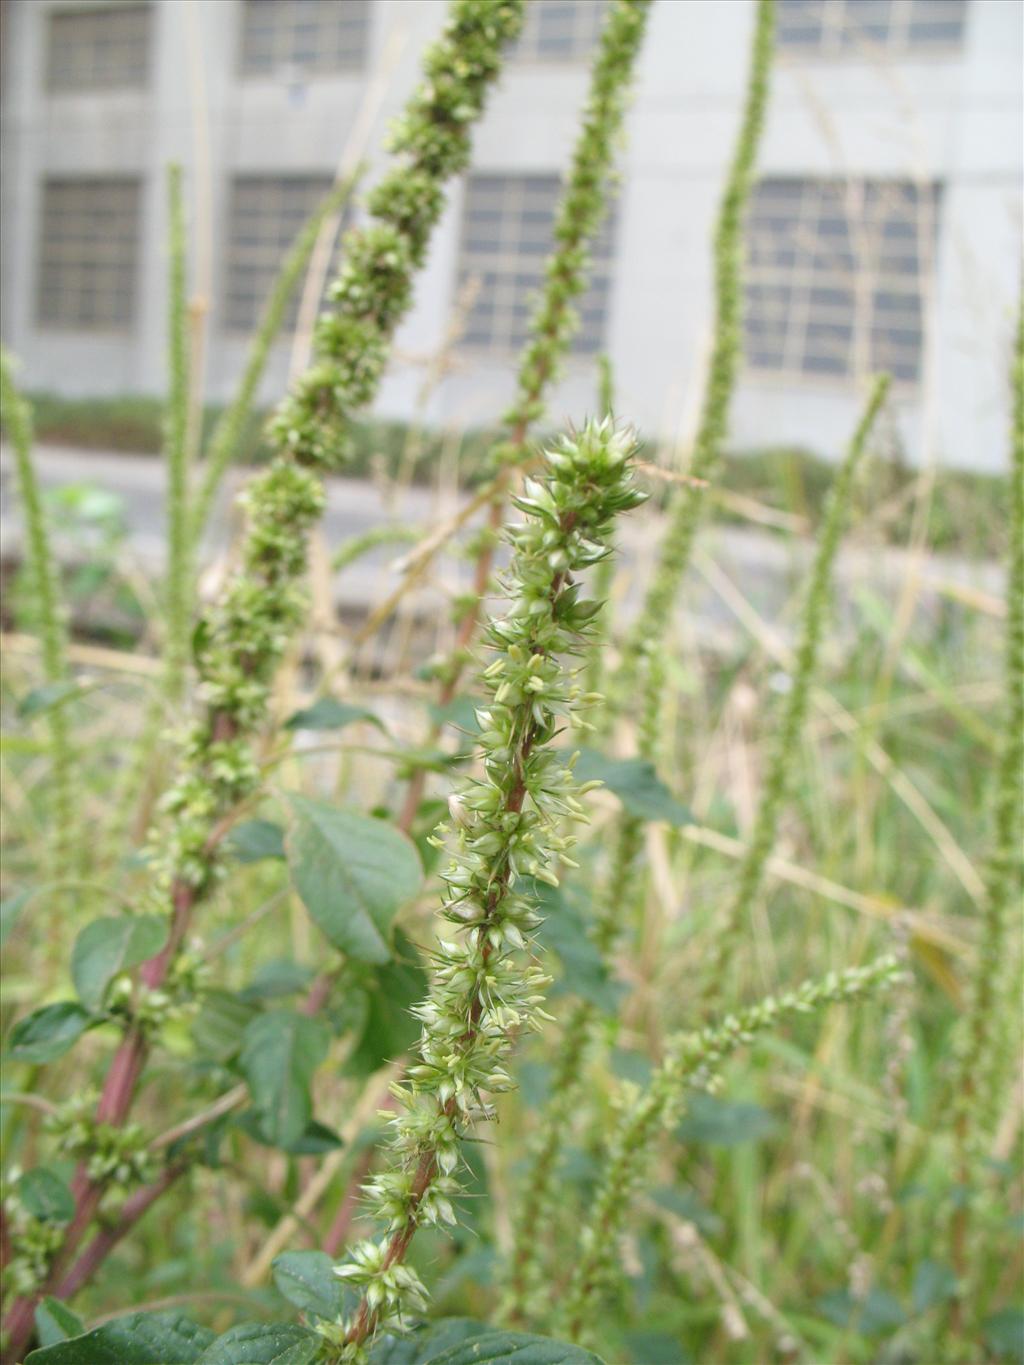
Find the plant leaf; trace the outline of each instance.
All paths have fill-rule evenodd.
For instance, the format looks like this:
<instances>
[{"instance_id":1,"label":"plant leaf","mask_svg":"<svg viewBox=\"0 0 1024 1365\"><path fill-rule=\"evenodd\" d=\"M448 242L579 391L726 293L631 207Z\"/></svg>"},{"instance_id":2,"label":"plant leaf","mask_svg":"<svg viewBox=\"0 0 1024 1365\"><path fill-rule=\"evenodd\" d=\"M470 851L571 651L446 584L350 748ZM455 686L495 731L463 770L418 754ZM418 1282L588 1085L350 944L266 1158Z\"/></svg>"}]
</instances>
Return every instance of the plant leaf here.
<instances>
[{"instance_id":1,"label":"plant leaf","mask_svg":"<svg viewBox=\"0 0 1024 1365\"><path fill-rule=\"evenodd\" d=\"M235 1123L253 1140L265 1146L279 1147L290 1155L320 1155L343 1146L341 1138L327 1126L312 1118L299 1137L287 1143L280 1144L264 1130L262 1114L254 1109L250 1109L237 1116Z\"/></svg>"},{"instance_id":2,"label":"plant leaf","mask_svg":"<svg viewBox=\"0 0 1024 1365\"><path fill-rule=\"evenodd\" d=\"M286 1009L279 1009L255 1016L246 1027L239 1063L260 1116L262 1129L276 1145L286 1146L300 1137L312 1117L310 1086L314 1072L326 1055L330 1038L329 1031L323 1022Z\"/></svg>"},{"instance_id":3,"label":"plant leaf","mask_svg":"<svg viewBox=\"0 0 1024 1365\"><path fill-rule=\"evenodd\" d=\"M384 1337L370 1350L369 1365L603 1365L599 1357L581 1347L529 1334L492 1329L481 1323L465 1319L447 1319L434 1324L425 1331L401 1338Z\"/></svg>"},{"instance_id":4,"label":"plant leaf","mask_svg":"<svg viewBox=\"0 0 1024 1365\"><path fill-rule=\"evenodd\" d=\"M258 969L249 983L240 993L240 998L248 1002L278 998L303 991L308 987L314 974L312 969L286 957L270 960Z\"/></svg>"},{"instance_id":5,"label":"plant leaf","mask_svg":"<svg viewBox=\"0 0 1024 1365\"><path fill-rule=\"evenodd\" d=\"M100 1009L107 988L114 977L151 958L165 946L169 931L168 923L160 916L123 915L95 920L82 929L76 938L71 957L71 975L80 999L86 1008L94 1011Z\"/></svg>"},{"instance_id":6,"label":"plant leaf","mask_svg":"<svg viewBox=\"0 0 1024 1365\"><path fill-rule=\"evenodd\" d=\"M67 1184L52 1167L41 1166L27 1171L18 1181L16 1187L21 1202L34 1217L49 1222L68 1223L74 1215L75 1201Z\"/></svg>"},{"instance_id":7,"label":"plant leaf","mask_svg":"<svg viewBox=\"0 0 1024 1365\"><path fill-rule=\"evenodd\" d=\"M998 1311L986 1317L982 1325L985 1342L997 1355L1015 1362L1024 1362L1024 1311L1019 1307L1009 1307Z\"/></svg>"},{"instance_id":8,"label":"plant leaf","mask_svg":"<svg viewBox=\"0 0 1024 1365\"><path fill-rule=\"evenodd\" d=\"M640 758L612 759L594 750L584 748L581 752L574 770L575 777L582 782L598 779L618 797L627 813L647 821L665 821L673 825L680 826L692 823L694 818L691 811L675 798L650 761Z\"/></svg>"},{"instance_id":9,"label":"plant leaf","mask_svg":"<svg viewBox=\"0 0 1024 1365\"><path fill-rule=\"evenodd\" d=\"M235 1326L214 1341L197 1360L196 1365L311 1365L319 1356L322 1338L300 1326L278 1324L244 1323Z\"/></svg>"},{"instance_id":10,"label":"plant leaf","mask_svg":"<svg viewBox=\"0 0 1024 1365\"><path fill-rule=\"evenodd\" d=\"M0 947L5 944L24 908L33 895L32 889L26 888L14 893L0 901Z\"/></svg>"},{"instance_id":11,"label":"plant leaf","mask_svg":"<svg viewBox=\"0 0 1024 1365\"><path fill-rule=\"evenodd\" d=\"M334 1261L327 1253L319 1251L293 1251L281 1254L272 1261L272 1271L275 1284L281 1294L299 1310L329 1320L337 1317L342 1312L343 1296L341 1283L333 1273Z\"/></svg>"},{"instance_id":12,"label":"plant leaf","mask_svg":"<svg viewBox=\"0 0 1024 1365\"><path fill-rule=\"evenodd\" d=\"M97 1021L75 1001L60 1001L40 1008L18 1022L12 1030L9 1041L9 1055L14 1060L36 1064L52 1061L67 1052L82 1033Z\"/></svg>"},{"instance_id":13,"label":"plant leaf","mask_svg":"<svg viewBox=\"0 0 1024 1365\"><path fill-rule=\"evenodd\" d=\"M315 731L339 729L357 721L366 721L385 732L385 726L374 712L364 707L341 702L332 697L322 697L306 708L298 710L285 721L284 728L288 730L306 729Z\"/></svg>"},{"instance_id":14,"label":"plant leaf","mask_svg":"<svg viewBox=\"0 0 1024 1365\"><path fill-rule=\"evenodd\" d=\"M84 1322L69 1308L62 1302L51 1297L46 1297L40 1301L35 1310L35 1323L40 1346L48 1346L85 1333Z\"/></svg>"},{"instance_id":15,"label":"plant leaf","mask_svg":"<svg viewBox=\"0 0 1024 1365\"><path fill-rule=\"evenodd\" d=\"M241 1048L246 1029L256 1014L256 1006L226 991L208 990L203 995L201 1008L192 1026L192 1034L198 1053L223 1065L236 1056Z\"/></svg>"},{"instance_id":16,"label":"plant leaf","mask_svg":"<svg viewBox=\"0 0 1024 1365\"><path fill-rule=\"evenodd\" d=\"M79 694L82 689L76 680L65 680L46 684L32 690L23 697L17 706L17 713L20 718L27 719L60 706Z\"/></svg>"},{"instance_id":17,"label":"plant leaf","mask_svg":"<svg viewBox=\"0 0 1024 1365\"><path fill-rule=\"evenodd\" d=\"M778 1123L770 1111L755 1103L727 1101L711 1095L698 1093L691 1097L677 1131L679 1138L686 1142L699 1142L714 1146L729 1147L770 1137L777 1129Z\"/></svg>"},{"instance_id":18,"label":"plant leaf","mask_svg":"<svg viewBox=\"0 0 1024 1365\"><path fill-rule=\"evenodd\" d=\"M589 1002L604 1013L615 1013L625 988L610 975L607 965L591 937L577 900L562 889L535 881L532 887L540 912L544 918L537 935L542 946L551 949L561 961L564 975L560 984Z\"/></svg>"},{"instance_id":19,"label":"plant leaf","mask_svg":"<svg viewBox=\"0 0 1024 1365\"><path fill-rule=\"evenodd\" d=\"M267 859L285 859L284 829L274 822L262 819L253 819L238 823L230 832L224 842L225 851L239 863L248 864Z\"/></svg>"},{"instance_id":20,"label":"plant leaf","mask_svg":"<svg viewBox=\"0 0 1024 1365\"><path fill-rule=\"evenodd\" d=\"M957 1289L957 1278L951 1269L945 1265L930 1259L924 1259L916 1267L912 1290L912 1303L914 1311L920 1313L949 1300L955 1296Z\"/></svg>"},{"instance_id":21,"label":"plant leaf","mask_svg":"<svg viewBox=\"0 0 1024 1365\"><path fill-rule=\"evenodd\" d=\"M197 1365L205 1349L213 1340L213 1333L175 1312L133 1313L110 1321L91 1331L34 1351L26 1358L25 1365Z\"/></svg>"},{"instance_id":22,"label":"plant leaf","mask_svg":"<svg viewBox=\"0 0 1024 1365\"><path fill-rule=\"evenodd\" d=\"M366 1010L359 1040L345 1061L344 1073L351 1076L366 1077L407 1050L419 1036L422 1026L409 1011L427 995L428 977L414 945L398 930L395 939L395 960L373 970L366 991Z\"/></svg>"},{"instance_id":23,"label":"plant leaf","mask_svg":"<svg viewBox=\"0 0 1024 1365\"><path fill-rule=\"evenodd\" d=\"M870 1336L888 1333L901 1326L906 1320L906 1316L898 1300L886 1290L873 1286L863 1299L856 1298L845 1288L829 1292L818 1299L818 1307L826 1318L837 1325L865 1336Z\"/></svg>"},{"instance_id":24,"label":"plant leaf","mask_svg":"<svg viewBox=\"0 0 1024 1365\"><path fill-rule=\"evenodd\" d=\"M288 797L295 819L285 842L292 879L310 915L333 945L357 961L381 964L390 959L389 928L398 910L418 893L423 873L414 844L396 829L379 820L293 794Z\"/></svg>"}]
</instances>

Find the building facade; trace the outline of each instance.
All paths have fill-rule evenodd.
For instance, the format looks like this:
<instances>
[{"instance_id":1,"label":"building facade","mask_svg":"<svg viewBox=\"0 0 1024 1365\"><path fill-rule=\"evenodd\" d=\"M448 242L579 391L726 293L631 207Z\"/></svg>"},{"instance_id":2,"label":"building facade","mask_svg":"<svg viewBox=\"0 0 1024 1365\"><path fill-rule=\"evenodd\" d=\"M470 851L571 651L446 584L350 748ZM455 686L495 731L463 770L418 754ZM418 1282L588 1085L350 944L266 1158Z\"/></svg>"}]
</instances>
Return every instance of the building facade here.
<instances>
[{"instance_id":1,"label":"building facade","mask_svg":"<svg viewBox=\"0 0 1024 1365\"><path fill-rule=\"evenodd\" d=\"M189 198L194 292L208 299L205 392L212 401L229 396L266 294L288 243L329 187L352 134L369 119L368 178L379 168L384 131L414 82L422 48L443 23L444 0L3 0L2 332L19 358L25 387L79 397L161 392L166 370L166 164L183 164ZM790 442L834 458L853 428L867 373L881 367L893 373L902 439L909 458L990 471L1006 464L1007 368L1021 268L1022 45L1024 10L1019 0L779 0L778 58L748 229L744 369L733 412L731 444L740 449ZM713 221L741 109L754 11L753 0L656 0L640 65L614 209L599 243L572 358L551 406L555 420L578 419L596 403L595 355L605 351L613 361L618 407L645 430L685 442L695 419L711 324ZM515 360L549 243L560 178L568 162L605 0L530 0L527 25L475 138L473 166L452 193L375 410L405 420L423 403L424 365L454 333L450 363L426 399L426 420L468 428L492 423L512 391ZM289 342L276 345L261 394L269 404L287 382Z\"/></svg>"}]
</instances>

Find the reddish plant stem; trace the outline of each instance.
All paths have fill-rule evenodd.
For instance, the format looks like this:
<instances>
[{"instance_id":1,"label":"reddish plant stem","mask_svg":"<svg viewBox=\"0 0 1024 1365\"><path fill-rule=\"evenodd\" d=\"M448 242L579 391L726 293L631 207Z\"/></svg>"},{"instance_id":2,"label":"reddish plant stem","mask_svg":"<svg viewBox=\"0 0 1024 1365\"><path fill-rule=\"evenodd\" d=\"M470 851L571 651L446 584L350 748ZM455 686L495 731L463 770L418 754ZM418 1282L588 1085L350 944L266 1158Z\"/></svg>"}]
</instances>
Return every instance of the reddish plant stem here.
<instances>
[{"instance_id":1,"label":"reddish plant stem","mask_svg":"<svg viewBox=\"0 0 1024 1365\"><path fill-rule=\"evenodd\" d=\"M418 1208L439 1172L436 1154L432 1149L422 1152L414 1177L409 1200L409 1217L405 1226L393 1234L382 1262L383 1269L387 1269L403 1259L418 1228ZM531 721L525 732L516 762L517 766L516 779L505 804L505 810L514 814L520 813L526 795L525 767L537 733L536 725ZM477 932L478 940L482 942L481 954L485 964L492 950L486 936L493 916L509 890L510 870L507 858L496 878L488 897L485 916ZM379 1311L371 1309L364 1295L352 1327L346 1338L346 1344L362 1344L374 1333L379 1317ZM468 1027L459 1041L471 1042L475 1036L478 1022L483 1009L483 997L477 987L470 1003ZM562 573L553 579L550 593L552 600L556 600L569 575ZM442 1111L450 1120L455 1116L457 1106L453 1096L442 1107ZM567 521L566 529L571 529L571 521Z\"/></svg>"},{"instance_id":2,"label":"reddish plant stem","mask_svg":"<svg viewBox=\"0 0 1024 1365\"><path fill-rule=\"evenodd\" d=\"M104 1193L104 1184L90 1179L84 1162L79 1164L70 1186L76 1209L44 1283L32 1294L19 1297L12 1304L3 1326L8 1340L0 1356L0 1365L17 1365L34 1331L34 1311L41 1297L55 1292L97 1213ZM131 1109L149 1049L143 1032L134 1025L130 1025L108 1068L96 1110L96 1122L119 1127L124 1124ZM198 896L195 886L176 878L171 889L172 914L168 942L162 950L139 968L140 980L150 989L160 988L186 935ZM232 719L219 713L211 727L216 738L229 738L235 729ZM90 1270L91 1276L109 1250L101 1233L94 1241L98 1258ZM218 826L204 848L208 856L212 856L225 831Z\"/></svg>"},{"instance_id":3,"label":"reddish plant stem","mask_svg":"<svg viewBox=\"0 0 1024 1365\"><path fill-rule=\"evenodd\" d=\"M54 1289L55 1297L62 1299L69 1298L80 1290L94 1275L110 1252L153 1205L188 1168L188 1162L179 1162L166 1167L156 1181L134 1193L123 1205L116 1223L101 1229L74 1262Z\"/></svg>"}]
</instances>

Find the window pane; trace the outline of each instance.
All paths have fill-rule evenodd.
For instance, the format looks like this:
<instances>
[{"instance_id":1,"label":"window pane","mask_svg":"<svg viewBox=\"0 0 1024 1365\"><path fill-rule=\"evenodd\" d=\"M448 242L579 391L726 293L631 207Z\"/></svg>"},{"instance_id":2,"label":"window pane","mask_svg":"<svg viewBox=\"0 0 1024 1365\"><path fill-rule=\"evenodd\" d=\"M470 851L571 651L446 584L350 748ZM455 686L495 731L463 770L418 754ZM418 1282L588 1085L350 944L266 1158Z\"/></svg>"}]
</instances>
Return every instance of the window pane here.
<instances>
[{"instance_id":1,"label":"window pane","mask_svg":"<svg viewBox=\"0 0 1024 1365\"><path fill-rule=\"evenodd\" d=\"M607 8L608 0L527 0L524 24L520 37L510 51L510 61L570 62L587 60L596 44Z\"/></svg>"},{"instance_id":2,"label":"window pane","mask_svg":"<svg viewBox=\"0 0 1024 1365\"><path fill-rule=\"evenodd\" d=\"M85 330L127 329L134 317L140 202L140 181L126 178L90 179L50 179L43 184L37 300L37 318L41 324Z\"/></svg>"},{"instance_id":3,"label":"window pane","mask_svg":"<svg viewBox=\"0 0 1024 1365\"><path fill-rule=\"evenodd\" d=\"M241 28L241 70L246 75L265 75L284 72L293 67L312 74L364 69L366 63L370 24L370 0L243 0Z\"/></svg>"},{"instance_id":4,"label":"window pane","mask_svg":"<svg viewBox=\"0 0 1024 1365\"><path fill-rule=\"evenodd\" d=\"M480 285L469 311L463 342L468 345L501 353L517 349L527 339L532 312L544 284L544 261L554 245L554 227L560 192L558 176L498 176L476 173L469 177L464 198L459 277L460 289L474 279ZM571 345L577 354L593 353L603 346L610 288L614 213L593 244L590 288L576 304L580 325Z\"/></svg>"},{"instance_id":5,"label":"window pane","mask_svg":"<svg viewBox=\"0 0 1024 1365\"><path fill-rule=\"evenodd\" d=\"M249 332L256 328L285 256L302 227L330 191L333 181L329 174L306 176L237 176L231 184L227 229L224 308L224 325L227 330ZM298 286L283 323L286 329L295 327L302 286Z\"/></svg>"},{"instance_id":6,"label":"window pane","mask_svg":"<svg viewBox=\"0 0 1024 1365\"><path fill-rule=\"evenodd\" d=\"M754 192L747 228L748 246L745 322L746 359L750 368L790 375L849 376L869 349L871 364L888 369L905 382L918 379L922 324L922 277L930 268L938 205L938 186L920 187L904 182L763 181Z\"/></svg>"},{"instance_id":7,"label":"window pane","mask_svg":"<svg viewBox=\"0 0 1024 1365\"><path fill-rule=\"evenodd\" d=\"M152 9L149 3L52 13L48 20L47 89L53 93L144 87L148 80Z\"/></svg>"},{"instance_id":8,"label":"window pane","mask_svg":"<svg viewBox=\"0 0 1024 1365\"><path fill-rule=\"evenodd\" d=\"M962 45L968 0L778 0L777 21L777 39L779 47L795 56L847 54L851 56L875 46L892 53L901 53L954 51Z\"/></svg>"}]
</instances>

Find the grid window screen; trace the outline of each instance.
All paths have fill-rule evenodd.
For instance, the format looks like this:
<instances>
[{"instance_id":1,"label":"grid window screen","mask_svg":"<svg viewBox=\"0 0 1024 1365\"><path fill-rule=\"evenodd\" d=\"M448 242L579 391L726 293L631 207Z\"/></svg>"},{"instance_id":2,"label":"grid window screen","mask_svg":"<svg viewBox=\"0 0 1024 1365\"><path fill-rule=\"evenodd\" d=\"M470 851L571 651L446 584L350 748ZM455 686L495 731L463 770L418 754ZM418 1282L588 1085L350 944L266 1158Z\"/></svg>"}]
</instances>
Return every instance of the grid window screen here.
<instances>
[{"instance_id":1,"label":"grid window screen","mask_svg":"<svg viewBox=\"0 0 1024 1365\"><path fill-rule=\"evenodd\" d=\"M118 4L101 8L51 13L48 18L47 89L53 93L142 88L148 83L150 62L152 7L148 4Z\"/></svg>"},{"instance_id":2,"label":"grid window screen","mask_svg":"<svg viewBox=\"0 0 1024 1365\"><path fill-rule=\"evenodd\" d=\"M587 60L597 42L606 13L608 0L528 0L522 33L510 52L510 61L569 62Z\"/></svg>"},{"instance_id":3,"label":"grid window screen","mask_svg":"<svg viewBox=\"0 0 1024 1365\"><path fill-rule=\"evenodd\" d=\"M543 288L545 261L554 244L553 228L562 184L557 176L504 176L473 173L467 181L464 205L459 276L460 288L473 279L480 283L468 314L462 340L465 346L498 352L514 351L525 343L538 292ZM591 250L591 284L576 304L580 324L571 347L576 354L593 354L602 349L609 303L615 222L613 209Z\"/></svg>"},{"instance_id":4,"label":"grid window screen","mask_svg":"<svg viewBox=\"0 0 1024 1365\"><path fill-rule=\"evenodd\" d=\"M868 369L889 372L899 381L914 383L919 379L923 335L922 292L935 244L939 195L937 186L920 187L904 182L775 179L762 182L753 195L747 230L748 254L745 320L745 358L749 370L793 376L849 377Z\"/></svg>"},{"instance_id":5,"label":"grid window screen","mask_svg":"<svg viewBox=\"0 0 1024 1365\"><path fill-rule=\"evenodd\" d=\"M370 25L370 0L244 0L242 12L241 71L247 76L273 76L291 68L298 68L307 73L322 74L363 69L366 63Z\"/></svg>"},{"instance_id":6,"label":"grid window screen","mask_svg":"<svg viewBox=\"0 0 1024 1365\"><path fill-rule=\"evenodd\" d=\"M879 48L891 53L919 53L955 51L962 45L968 0L779 0L777 30L779 46L786 52L795 55L850 55Z\"/></svg>"},{"instance_id":7,"label":"grid window screen","mask_svg":"<svg viewBox=\"0 0 1024 1365\"><path fill-rule=\"evenodd\" d=\"M256 329L284 259L301 229L332 188L333 180L331 174L299 176L245 176L232 180L228 218L224 325L229 331L250 332ZM285 329L294 328L301 299L302 285L298 284L283 323Z\"/></svg>"},{"instance_id":8,"label":"grid window screen","mask_svg":"<svg viewBox=\"0 0 1024 1365\"><path fill-rule=\"evenodd\" d=\"M140 216L141 190L138 179L91 179L48 179L43 187L37 307L37 315L40 325L98 331L127 329L134 320Z\"/></svg>"}]
</instances>

